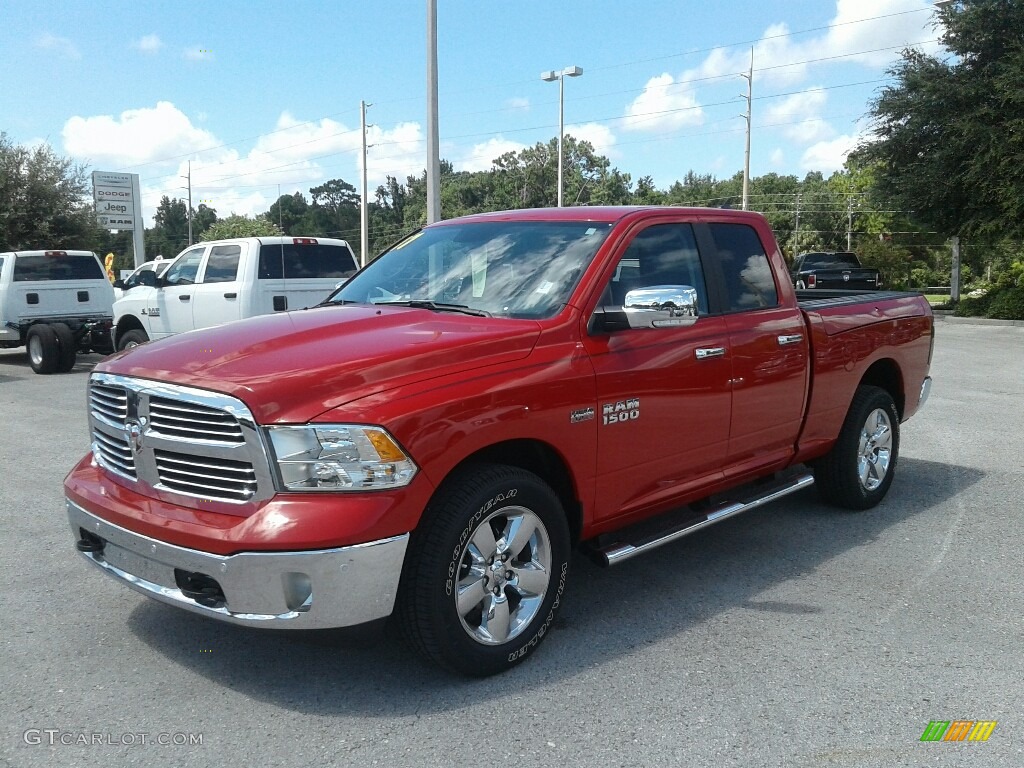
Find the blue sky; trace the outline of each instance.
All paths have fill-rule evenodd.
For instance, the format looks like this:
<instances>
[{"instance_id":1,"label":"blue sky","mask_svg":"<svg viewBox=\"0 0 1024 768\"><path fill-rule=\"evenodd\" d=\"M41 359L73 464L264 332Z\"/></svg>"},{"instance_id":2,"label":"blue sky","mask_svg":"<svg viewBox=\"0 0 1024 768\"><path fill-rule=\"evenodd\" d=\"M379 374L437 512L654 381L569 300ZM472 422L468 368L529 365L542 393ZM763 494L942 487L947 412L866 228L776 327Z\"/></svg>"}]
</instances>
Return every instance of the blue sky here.
<instances>
[{"instance_id":1,"label":"blue sky","mask_svg":"<svg viewBox=\"0 0 1024 768\"><path fill-rule=\"evenodd\" d=\"M16 142L48 141L60 152L99 170L140 173L147 221L161 195L184 197L182 174L191 160L194 205L205 201L221 214L262 212L281 193L301 191L338 176L358 187L360 158L359 101L370 101L368 171L371 194L389 173L400 179L425 167L426 0L369 3L155 0L108 3L71 0L5 0L0 25L0 126ZM885 71L906 45L937 51L931 0L790 0L784 3L725 0L717 2L580 0L497 2L486 0L438 0L439 116L441 154L459 169L483 170L501 153L548 140L557 134L558 85L540 80L541 71L579 65L585 74L565 82L565 132L585 138L635 180L648 174L663 188L692 170L726 178L743 168L746 81L741 77L754 47L752 174L832 172L867 129L864 119L870 98L886 81Z\"/></svg>"}]
</instances>

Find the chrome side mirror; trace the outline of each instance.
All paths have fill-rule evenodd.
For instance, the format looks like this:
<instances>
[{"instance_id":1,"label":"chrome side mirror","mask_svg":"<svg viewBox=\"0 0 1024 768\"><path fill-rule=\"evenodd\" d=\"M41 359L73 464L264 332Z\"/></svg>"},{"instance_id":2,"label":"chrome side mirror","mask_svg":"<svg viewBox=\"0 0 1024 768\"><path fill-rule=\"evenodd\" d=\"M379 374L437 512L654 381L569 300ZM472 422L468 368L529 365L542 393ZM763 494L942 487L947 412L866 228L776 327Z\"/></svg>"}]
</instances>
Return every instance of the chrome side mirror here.
<instances>
[{"instance_id":1,"label":"chrome side mirror","mask_svg":"<svg viewBox=\"0 0 1024 768\"><path fill-rule=\"evenodd\" d=\"M697 293L693 287L677 285L662 285L631 290L627 293L624 302L624 310L631 329L648 328L686 327L693 325L698 320Z\"/></svg>"}]
</instances>

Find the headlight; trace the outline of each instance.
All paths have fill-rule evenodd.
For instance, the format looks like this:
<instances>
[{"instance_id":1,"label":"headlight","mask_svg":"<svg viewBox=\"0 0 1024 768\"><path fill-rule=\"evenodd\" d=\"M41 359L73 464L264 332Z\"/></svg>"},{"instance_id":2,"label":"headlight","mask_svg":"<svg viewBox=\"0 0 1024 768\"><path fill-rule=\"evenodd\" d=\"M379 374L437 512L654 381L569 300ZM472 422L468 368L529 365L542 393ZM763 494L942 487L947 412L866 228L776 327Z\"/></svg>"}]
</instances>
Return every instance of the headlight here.
<instances>
[{"instance_id":1,"label":"headlight","mask_svg":"<svg viewBox=\"0 0 1024 768\"><path fill-rule=\"evenodd\" d=\"M267 432L276 457L282 491L323 491L374 490L406 486L413 478L418 468L390 435L382 427L339 424L269 427Z\"/></svg>"}]
</instances>

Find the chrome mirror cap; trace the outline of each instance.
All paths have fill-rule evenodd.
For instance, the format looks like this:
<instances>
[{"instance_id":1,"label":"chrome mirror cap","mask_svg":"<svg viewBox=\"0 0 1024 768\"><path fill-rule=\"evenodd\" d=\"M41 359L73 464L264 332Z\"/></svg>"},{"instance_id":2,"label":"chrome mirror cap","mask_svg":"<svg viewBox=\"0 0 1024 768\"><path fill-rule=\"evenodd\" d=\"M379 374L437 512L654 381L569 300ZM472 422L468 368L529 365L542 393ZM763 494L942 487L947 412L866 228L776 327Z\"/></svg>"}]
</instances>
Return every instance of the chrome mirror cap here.
<instances>
[{"instance_id":1,"label":"chrome mirror cap","mask_svg":"<svg viewBox=\"0 0 1024 768\"><path fill-rule=\"evenodd\" d=\"M692 326L698 320L697 293L693 287L677 285L660 285L628 291L625 298L624 308L630 327L634 329L645 328L683 327Z\"/></svg>"}]
</instances>

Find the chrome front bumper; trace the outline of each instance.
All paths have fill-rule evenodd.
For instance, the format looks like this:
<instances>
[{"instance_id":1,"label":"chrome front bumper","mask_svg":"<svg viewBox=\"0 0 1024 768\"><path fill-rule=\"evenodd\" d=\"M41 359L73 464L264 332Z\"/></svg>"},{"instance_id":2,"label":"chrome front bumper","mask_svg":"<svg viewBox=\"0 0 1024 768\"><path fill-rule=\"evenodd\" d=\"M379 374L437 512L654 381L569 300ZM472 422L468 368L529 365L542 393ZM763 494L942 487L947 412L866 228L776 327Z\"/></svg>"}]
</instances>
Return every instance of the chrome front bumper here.
<instances>
[{"instance_id":1,"label":"chrome front bumper","mask_svg":"<svg viewBox=\"0 0 1024 768\"><path fill-rule=\"evenodd\" d=\"M173 545L132 532L102 520L66 498L69 521L80 550L89 561L124 584L148 597L217 619L243 625L282 628L311 629L350 626L385 617L392 612L409 535L327 550L291 552L246 552L224 557ZM198 584L209 586L206 597L192 597Z\"/></svg>"}]
</instances>

